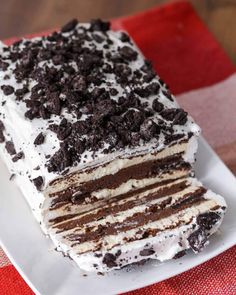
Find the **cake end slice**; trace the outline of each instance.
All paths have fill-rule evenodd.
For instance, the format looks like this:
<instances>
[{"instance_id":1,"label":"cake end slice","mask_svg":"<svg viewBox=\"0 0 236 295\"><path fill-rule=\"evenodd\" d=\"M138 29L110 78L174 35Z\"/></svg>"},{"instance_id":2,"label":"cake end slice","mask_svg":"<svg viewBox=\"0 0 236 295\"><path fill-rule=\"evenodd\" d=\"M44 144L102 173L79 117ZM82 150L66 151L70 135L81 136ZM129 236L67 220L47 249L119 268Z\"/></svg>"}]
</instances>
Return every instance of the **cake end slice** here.
<instances>
[{"instance_id":1,"label":"cake end slice","mask_svg":"<svg viewBox=\"0 0 236 295\"><path fill-rule=\"evenodd\" d=\"M208 243L210 236L216 232L222 221L226 208L224 198L204 188L200 182L193 178L183 178L165 183L157 184L108 199L102 203L94 202L90 208L85 211L83 206L78 205L72 214L62 215L59 211L57 216L52 217L50 208L44 208L44 219L50 236L59 249L74 259L81 268L87 271L99 271L104 272L116 269L148 259L154 259L162 261L178 257L184 251L191 249L196 253L200 252Z\"/></svg>"}]
</instances>

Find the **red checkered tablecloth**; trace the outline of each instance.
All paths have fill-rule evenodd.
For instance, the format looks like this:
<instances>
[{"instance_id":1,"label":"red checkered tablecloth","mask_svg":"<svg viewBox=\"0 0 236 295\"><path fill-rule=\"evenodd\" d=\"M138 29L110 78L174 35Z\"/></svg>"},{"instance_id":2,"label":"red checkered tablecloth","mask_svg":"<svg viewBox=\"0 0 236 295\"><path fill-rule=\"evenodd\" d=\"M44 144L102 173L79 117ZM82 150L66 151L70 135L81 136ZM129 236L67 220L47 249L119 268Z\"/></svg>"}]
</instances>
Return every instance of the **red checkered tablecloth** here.
<instances>
[{"instance_id":1,"label":"red checkered tablecloth","mask_svg":"<svg viewBox=\"0 0 236 295\"><path fill-rule=\"evenodd\" d=\"M236 172L236 79L235 68L219 44L208 31L191 6L186 0L155 8L138 15L113 20L112 24L115 29L124 29L130 33L146 57L152 61L161 78L169 84L172 92L178 96L178 100L183 107L187 109L200 125L207 140L224 159L229 166ZM194 294L220 294L224 295L236 294L236 246L224 253L193 269L175 277L162 282L127 294ZM33 293L20 276L0 248L0 295L24 295Z\"/></svg>"}]
</instances>

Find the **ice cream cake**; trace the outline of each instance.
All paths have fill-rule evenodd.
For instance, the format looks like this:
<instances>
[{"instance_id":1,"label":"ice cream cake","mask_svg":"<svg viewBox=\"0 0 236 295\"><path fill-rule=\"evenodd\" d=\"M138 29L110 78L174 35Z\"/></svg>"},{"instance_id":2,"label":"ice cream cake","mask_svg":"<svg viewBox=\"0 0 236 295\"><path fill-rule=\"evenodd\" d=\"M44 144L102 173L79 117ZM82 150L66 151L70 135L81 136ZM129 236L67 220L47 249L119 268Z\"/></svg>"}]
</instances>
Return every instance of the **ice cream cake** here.
<instances>
[{"instance_id":1,"label":"ice cream cake","mask_svg":"<svg viewBox=\"0 0 236 295\"><path fill-rule=\"evenodd\" d=\"M197 138L201 130L190 116L180 107L166 85L156 74L150 62L144 58L127 33L112 31L108 22L94 20L87 24L81 24L76 20L72 20L58 31L43 37L19 40L10 46L0 44L0 153L24 195L45 233L50 236L58 249L73 258L81 268L90 271L107 271L121 268L129 264L145 259L157 259L162 261L174 257L190 247L196 252L200 251L208 241L208 237L216 231L222 220L226 206L223 198L206 189L194 178L193 165L197 148Z\"/></svg>"}]
</instances>

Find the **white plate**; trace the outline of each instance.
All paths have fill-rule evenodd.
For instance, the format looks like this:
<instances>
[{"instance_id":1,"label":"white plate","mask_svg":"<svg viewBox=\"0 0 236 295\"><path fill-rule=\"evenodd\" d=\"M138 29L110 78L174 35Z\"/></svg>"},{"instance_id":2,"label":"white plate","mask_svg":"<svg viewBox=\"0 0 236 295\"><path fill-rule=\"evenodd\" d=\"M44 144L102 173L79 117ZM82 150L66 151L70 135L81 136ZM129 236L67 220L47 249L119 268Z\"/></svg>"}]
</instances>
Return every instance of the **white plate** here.
<instances>
[{"instance_id":1,"label":"white plate","mask_svg":"<svg viewBox=\"0 0 236 295\"><path fill-rule=\"evenodd\" d=\"M192 268L221 253L232 246L236 244L236 220L235 216L236 208L236 179L203 139L200 139L200 144L198 152L196 168L196 173L206 186L218 193L224 196L228 205L228 210L220 232L213 237L209 246L201 253L197 255L191 253L177 260L169 261L161 264L156 262L152 262L142 266L134 267L129 270L123 270L114 272L101 276L92 273L85 277L78 267L69 258L64 258L62 254L55 251L50 240L43 235L28 206L22 195L14 184L8 180L9 174L3 163L0 162L0 241L1 245L19 272L34 291L36 294L65 295L84 294L88 295L96 293L96 295L115 294L143 287L169 278Z\"/></svg>"}]
</instances>

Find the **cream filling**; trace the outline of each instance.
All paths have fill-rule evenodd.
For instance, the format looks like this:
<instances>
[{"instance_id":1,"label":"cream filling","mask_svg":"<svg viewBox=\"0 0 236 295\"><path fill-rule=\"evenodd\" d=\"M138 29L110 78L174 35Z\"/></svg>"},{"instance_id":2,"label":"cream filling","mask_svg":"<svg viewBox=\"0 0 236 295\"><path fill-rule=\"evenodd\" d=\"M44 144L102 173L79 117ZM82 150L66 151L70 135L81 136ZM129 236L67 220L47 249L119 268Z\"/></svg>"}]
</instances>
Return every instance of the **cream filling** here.
<instances>
[{"instance_id":1,"label":"cream filling","mask_svg":"<svg viewBox=\"0 0 236 295\"><path fill-rule=\"evenodd\" d=\"M105 164L94 169L90 173L78 171L71 175L63 179L60 178L47 188L47 193L49 194L64 190L72 185L77 186L84 182L92 180L98 179L104 176L114 174L123 169L146 162L147 161L160 160L174 155L180 153L184 153L183 157L186 162L194 163L194 156L197 150L197 140L195 135L186 143L178 144L168 147L163 150L159 152L154 152L145 154L141 156L135 156L131 158L116 158L112 161L107 164Z\"/></svg>"},{"instance_id":2,"label":"cream filling","mask_svg":"<svg viewBox=\"0 0 236 295\"><path fill-rule=\"evenodd\" d=\"M114 197L118 195L124 194L135 189L143 188L143 187L167 180L175 179L189 175L189 171L177 170L173 173L164 173L155 178L145 178L141 180L133 179L126 182L122 184L118 187L114 189L104 189L97 191L93 192L91 195L97 198L97 199L110 198Z\"/></svg>"},{"instance_id":3,"label":"cream filling","mask_svg":"<svg viewBox=\"0 0 236 295\"><path fill-rule=\"evenodd\" d=\"M181 211L177 214L169 216L168 218L164 218L155 222L151 222L140 227L124 232L114 235L105 236L98 242L102 244L101 248L102 251L111 249L113 247L117 244L122 244L126 243L124 239L130 239L134 237L138 239L142 237L142 234L138 235L137 233L141 230L145 231L147 229L157 229L161 231L165 230L167 228L175 225L179 222L183 223L188 223L193 217L214 207L217 203L213 200L208 200L201 204ZM97 242L93 241L83 243L79 244L73 247L73 249L77 254L89 251L93 251L94 248L96 248ZM76 242L71 242L65 237L64 239L63 236L61 241L65 243L70 247ZM120 217L121 222L126 218ZM112 222L116 222L111 218L110 218ZM133 211L135 214L135 208ZM142 207L145 209L145 206Z\"/></svg>"},{"instance_id":4,"label":"cream filling","mask_svg":"<svg viewBox=\"0 0 236 295\"><path fill-rule=\"evenodd\" d=\"M89 200L87 204L80 205L72 204L67 204L57 209L49 210L52 204L53 198L46 197L43 207L43 213L44 218L43 222L47 223L51 219L68 214L77 214L81 213L101 207L103 205L106 198L111 198L116 196L130 191L134 189L133 186L135 186L135 189L141 188L152 184L157 183L168 180L174 180L188 175L189 171L178 170L174 173L164 173L161 175L154 178L149 178L141 180L129 180L128 182L124 183L117 188L112 190L106 189L97 192L93 192L91 196L97 196L99 200L95 203L91 203ZM175 182L174 182L169 185L173 185Z\"/></svg>"},{"instance_id":5,"label":"cream filling","mask_svg":"<svg viewBox=\"0 0 236 295\"><path fill-rule=\"evenodd\" d=\"M118 212L115 215L111 214L102 219L103 220L89 222L81 226L76 227L70 230L64 231L60 234L60 233L57 234L58 238L59 236L65 237L65 236L73 233L78 234L82 234L86 233L86 228L92 228L91 231L92 232L97 230L99 225L105 226L107 223L112 224L118 222L122 224L127 218L131 217L135 214L145 212L145 209L149 208L152 205L157 205L162 203L162 202L170 197L172 198L171 202L166 207L166 209L182 198L186 194L195 192L199 187L191 187L191 186L178 193L174 194L170 196L171 195L166 195L165 197L157 199L150 201L148 201L144 204L139 205L127 210ZM117 202L117 206L133 200L137 200L141 199L150 194L154 193L158 193L158 190L153 189L141 194L126 200L126 202ZM70 219L70 221L76 220L78 218L79 217ZM86 217L86 214L82 215ZM54 231L57 231L56 227ZM94 213L96 214L96 212L91 212Z\"/></svg>"}]
</instances>

